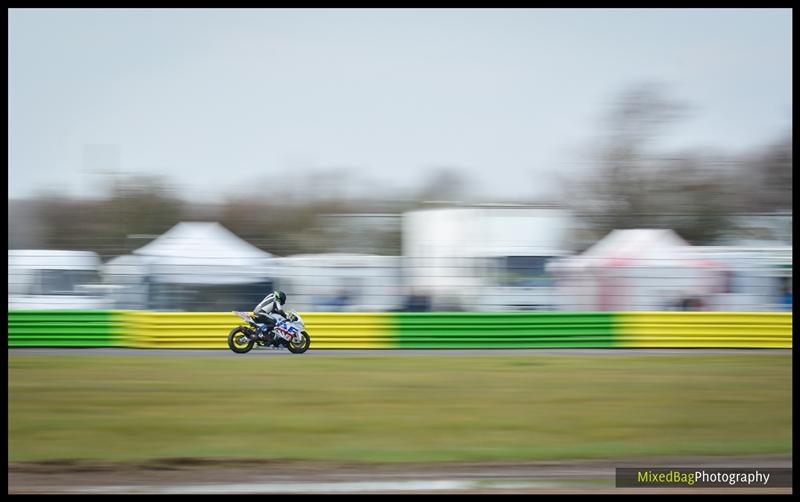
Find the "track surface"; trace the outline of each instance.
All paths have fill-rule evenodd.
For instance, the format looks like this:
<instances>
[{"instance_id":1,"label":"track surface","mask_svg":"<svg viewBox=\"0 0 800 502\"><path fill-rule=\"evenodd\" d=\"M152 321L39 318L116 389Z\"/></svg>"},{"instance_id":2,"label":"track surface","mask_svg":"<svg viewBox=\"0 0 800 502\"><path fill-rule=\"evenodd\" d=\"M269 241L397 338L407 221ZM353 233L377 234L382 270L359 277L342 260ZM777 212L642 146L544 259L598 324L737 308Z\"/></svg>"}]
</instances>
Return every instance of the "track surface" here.
<instances>
[{"instance_id":1,"label":"track surface","mask_svg":"<svg viewBox=\"0 0 800 502\"><path fill-rule=\"evenodd\" d=\"M398 464L339 464L292 461L271 462L253 461L175 460L148 464L68 463L19 464L9 468L9 493L79 493L88 494L109 493L190 494L213 493L238 494L273 493L668 493L791 493L792 488L680 488L662 489L614 488L615 467L654 467L759 468L792 467L791 457L787 455L716 457L680 457L649 459L507 463Z\"/></svg>"}]
</instances>

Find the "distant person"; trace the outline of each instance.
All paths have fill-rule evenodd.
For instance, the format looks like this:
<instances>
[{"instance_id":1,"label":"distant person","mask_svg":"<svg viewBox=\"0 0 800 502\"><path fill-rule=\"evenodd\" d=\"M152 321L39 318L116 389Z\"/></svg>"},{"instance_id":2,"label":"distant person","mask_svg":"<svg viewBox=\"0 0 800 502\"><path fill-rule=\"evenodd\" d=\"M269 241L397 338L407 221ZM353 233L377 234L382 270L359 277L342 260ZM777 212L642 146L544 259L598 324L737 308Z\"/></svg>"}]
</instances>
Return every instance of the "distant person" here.
<instances>
[{"instance_id":1,"label":"distant person","mask_svg":"<svg viewBox=\"0 0 800 502\"><path fill-rule=\"evenodd\" d=\"M784 310L792 311L792 305L793 301L791 288L787 285L783 287L783 291L781 297L781 305Z\"/></svg>"},{"instance_id":2,"label":"distant person","mask_svg":"<svg viewBox=\"0 0 800 502\"><path fill-rule=\"evenodd\" d=\"M679 304L679 310L686 311L701 311L705 309L705 304L701 298L695 297L687 297L682 300Z\"/></svg>"},{"instance_id":3,"label":"distant person","mask_svg":"<svg viewBox=\"0 0 800 502\"><path fill-rule=\"evenodd\" d=\"M351 297L349 293L346 289L340 290L331 303L338 311L343 311L350 305L351 301Z\"/></svg>"},{"instance_id":4,"label":"distant person","mask_svg":"<svg viewBox=\"0 0 800 502\"><path fill-rule=\"evenodd\" d=\"M721 293L728 294L735 293L735 274L731 271L724 271L722 275L723 277L723 285Z\"/></svg>"},{"instance_id":5,"label":"distant person","mask_svg":"<svg viewBox=\"0 0 800 502\"><path fill-rule=\"evenodd\" d=\"M281 291L275 291L266 296L255 308L251 316L254 321L266 325L266 334L262 333L258 333L257 337L262 340L272 341L273 337L272 330L277 323L277 320L271 316L276 314L287 320L288 316L283 310L287 297L285 293Z\"/></svg>"},{"instance_id":6,"label":"distant person","mask_svg":"<svg viewBox=\"0 0 800 502\"><path fill-rule=\"evenodd\" d=\"M344 311L350 303L350 296L344 289L331 296L317 297L316 304L319 308L331 311Z\"/></svg>"},{"instance_id":7,"label":"distant person","mask_svg":"<svg viewBox=\"0 0 800 502\"><path fill-rule=\"evenodd\" d=\"M405 311L410 312L427 312L431 310L431 300L428 296L421 294L417 293L413 293L407 298Z\"/></svg>"}]
</instances>

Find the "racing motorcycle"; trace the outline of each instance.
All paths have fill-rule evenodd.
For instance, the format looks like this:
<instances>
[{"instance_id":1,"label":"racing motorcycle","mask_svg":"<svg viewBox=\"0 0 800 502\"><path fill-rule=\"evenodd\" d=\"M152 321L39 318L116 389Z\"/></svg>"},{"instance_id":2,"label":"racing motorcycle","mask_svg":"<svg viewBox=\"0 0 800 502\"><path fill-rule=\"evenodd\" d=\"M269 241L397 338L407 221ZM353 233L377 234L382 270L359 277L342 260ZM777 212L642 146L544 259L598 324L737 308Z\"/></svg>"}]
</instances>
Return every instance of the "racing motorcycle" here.
<instances>
[{"instance_id":1,"label":"racing motorcycle","mask_svg":"<svg viewBox=\"0 0 800 502\"><path fill-rule=\"evenodd\" d=\"M243 354L249 352L255 345L277 349L288 348L289 351L295 354L300 354L306 352L310 345L310 337L306 330L302 319L295 311L287 311L288 318L284 318L276 314L269 314L277 322L270 333L268 330L267 325L255 322L247 312L232 311L247 323L244 325L240 325L232 329L228 336L228 345L233 352Z\"/></svg>"}]
</instances>

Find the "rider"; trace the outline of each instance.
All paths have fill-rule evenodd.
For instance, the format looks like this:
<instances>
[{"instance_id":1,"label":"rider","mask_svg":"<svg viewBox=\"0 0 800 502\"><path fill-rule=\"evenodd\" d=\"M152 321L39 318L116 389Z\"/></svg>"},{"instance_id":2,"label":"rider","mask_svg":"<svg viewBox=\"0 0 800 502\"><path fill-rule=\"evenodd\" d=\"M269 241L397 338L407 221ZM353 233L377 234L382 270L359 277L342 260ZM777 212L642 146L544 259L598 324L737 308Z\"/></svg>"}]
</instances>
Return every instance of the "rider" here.
<instances>
[{"instance_id":1,"label":"rider","mask_svg":"<svg viewBox=\"0 0 800 502\"><path fill-rule=\"evenodd\" d=\"M269 334L278 322L268 314L277 314L281 316L285 319L289 317L282 309L286 301L286 294L281 291L275 291L266 296L255 308L251 316L255 322L268 325L266 333ZM259 333L259 338L264 339L264 335Z\"/></svg>"}]
</instances>

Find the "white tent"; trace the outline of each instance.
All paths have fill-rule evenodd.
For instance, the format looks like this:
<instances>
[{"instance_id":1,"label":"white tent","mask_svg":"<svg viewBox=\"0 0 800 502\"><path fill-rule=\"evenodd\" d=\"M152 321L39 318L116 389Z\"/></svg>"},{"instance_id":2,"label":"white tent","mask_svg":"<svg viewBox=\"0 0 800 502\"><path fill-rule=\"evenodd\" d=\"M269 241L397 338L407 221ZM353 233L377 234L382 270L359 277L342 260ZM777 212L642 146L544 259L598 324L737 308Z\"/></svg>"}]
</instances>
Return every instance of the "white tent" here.
<instances>
[{"instance_id":1,"label":"white tent","mask_svg":"<svg viewBox=\"0 0 800 502\"><path fill-rule=\"evenodd\" d=\"M259 283L271 275L270 266L272 255L259 249L243 240L216 222L181 222L155 240L133 252L137 262L146 270L152 282L179 284L214 284L223 285ZM130 261L125 266L136 269Z\"/></svg>"},{"instance_id":2,"label":"white tent","mask_svg":"<svg viewBox=\"0 0 800 502\"><path fill-rule=\"evenodd\" d=\"M711 261L695 259L692 252L693 247L670 229L632 229L628 230L615 230L582 254L551 263L547 268L556 278L556 295L563 310L672 310L678 302L688 299L707 299L718 291L721 283L720 267Z\"/></svg>"}]
</instances>

